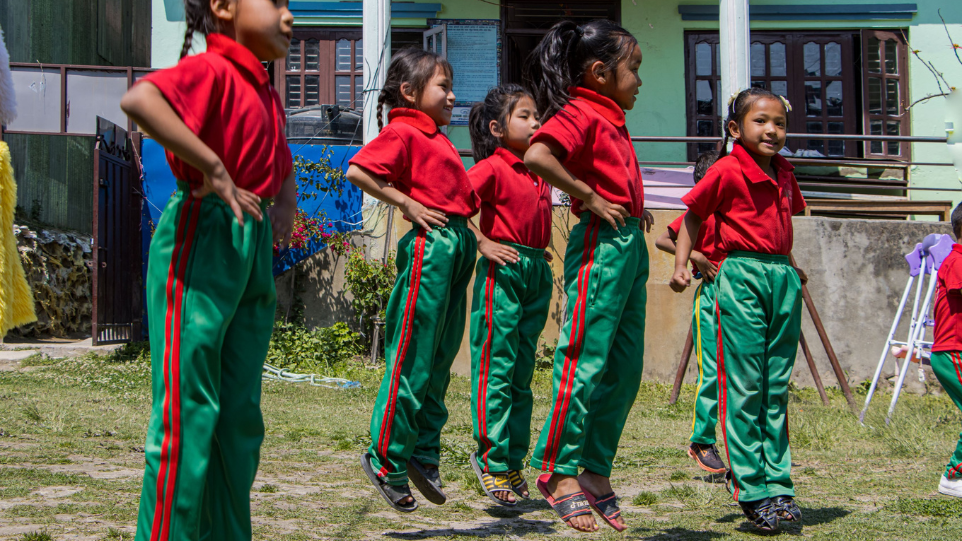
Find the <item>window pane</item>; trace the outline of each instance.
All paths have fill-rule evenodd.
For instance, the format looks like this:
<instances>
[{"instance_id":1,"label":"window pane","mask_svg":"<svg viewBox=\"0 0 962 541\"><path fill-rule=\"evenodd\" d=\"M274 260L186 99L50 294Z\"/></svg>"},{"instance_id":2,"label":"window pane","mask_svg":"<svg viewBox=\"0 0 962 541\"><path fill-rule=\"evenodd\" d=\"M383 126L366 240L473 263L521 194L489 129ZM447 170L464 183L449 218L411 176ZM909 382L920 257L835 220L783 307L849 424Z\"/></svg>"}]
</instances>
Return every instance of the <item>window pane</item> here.
<instances>
[{"instance_id":1,"label":"window pane","mask_svg":"<svg viewBox=\"0 0 962 541\"><path fill-rule=\"evenodd\" d=\"M354 79L355 90L354 93L354 102L352 105L353 108L359 109L363 109L363 76L355 76Z\"/></svg>"},{"instance_id":2,"label":"window pane","mask_svg":"<svg viewBox=\"0 0 962 541\"><path fill-rule=\"evenodd\" d=\"M885 46L885 72L888 74L898 74L897 48L897 44L895 40L887 40L884 42Z\"/></svg>"},{"instance_id":3,"label":"window pane","mask_svg":"<svg viewBox=\"0 0 962 541\"><path fill-rule=\"evenodd\" d=\"M305 106L312 106L320 104L319 94L320 78L318 75L309 75L305 77L305 88L304 92L305 96Z\"/></svg>"},{"instance_id":4,"label":"window pane","mask_svg":"<svg viewBox=\"0 0 962 541\"><path fill-rule=\"evenodd\" d=\"M820 68L821 56L820 46L818 43L810 42L803 46L804 63L803 63L806 76L821 76L821 66Z\"/></svg>"},{"instance_id":5,"label":"window pane","mask_svg":"<svg viewBox=\"0 0 962 541\"><path fill-rule=\"evenodd\" d=\"M827 76L840 76L842 72L842 60L841 45L838 43L832 42L825 45L825 71Z\"/></svg>"},{"instance_id":6,"label":"window pane","mask_svg":"<svg viewBox=\"0 0 962 541\"><path fill-rule=\"evenodd\" d=\"M727 114L727 100L722 96L721 87L721 82L719 79L716 83L715 95L719 97L719 99L715 100L717 107L717 116L723 119Z\"/></svg>"},{"instance_id":7,"label":"window pane","mask_svg":"<svg viewBox=\"0 0 962 541\"><path fill-rule=\"evenodd\" d=\"M900 122L896 121L888 121L886 124L886 135L900 135ZM887 150L887 154L892 155L900 155L900 142L896 141L886 141Z\"/></svg>"},{"instance_id":8,"label":"window pane","mask_svg":"<svg viewBox=\"0 0 962 541\"><path fill-rule=\"evenodd\" d=\"M783 97L787 97L788 94L787 89L787 81L781 80L771 81L771 91L774 93Z\"/></svg>"},{"instance_id":9,"label":"window pane","mask_svg":"<svg viewBox=\"0 0 962 541\"><path fill-rule=\"evenodd\" d=\"M831 81L826 86L826 98L827 112L828 116L843 116L843 85L842 81Z\"/></svg>"},{"instance_id":10,"label":"window pane","mask_svg":"<svg viewBox=\"0 0 962 541\"><path fill-rule=\"evenodd\" d=\"M808 150L816 151L820 154L825 155L825 149L824 140L810 140L807 141L807 146ZM820 122L806 122L806 133L823 133L823 124Z\"/></svg>"},{"instance_id":11,"label":"window pane","mask_svg":"<svg viewBox=\"0 0 962 541\"><path fill-rule=\"evenodd\" d=\"M868 50L867 52L868 64L867 68L869 73L881 73L880 44L879 40L874 37L870 37L868 41Z\"/></svg>"},{"instance_id":12,"label":"window pane","mask_svg":"<svg viewBox=\"0 0 962 541\"><path fill-rule=\"evenodd\" d=\"M814 122L808 121L810 122L806 122L806 133L823 133L824 131L823 122Z\"/></svg>"},{"instance_id":13,"label":"window pane","mask_svg":"<svg viewBox=\"0 0 962 541\"><path fill-rule=\"evenodd\" d=\"M319 54L320 45L318 41L313 39L304 42L305 44L305 71L319 71L319 60L320 52Z\"/></svg>"},{"instance_id":14,"label":"window pane","mask_svg":"<svg viewBox=\"0 0 962 541\"><path fill-rule=\"evenodd\" d=\"M837 140L828 140L828 156L845 156L845 141ZM844 123L840 122L828 122L828 134L844 134Z\"/></svg>"},{"instance_id":15,"label":"window pane","mask_svg":"<svg viewBox=\"0 0 962 541\"><path fill-rule=\"evenodd\" d=\"M351 76L339 76L341 75L335 77L335 81L336 99L335 103L342 106L349 107L351 104L352 99Z\"/></svg>"},{"instance_id":16,"label":"window pane","mask_svg":"<svg viewBox=\"0 0 962 541\"><path fill-rule=\"evenodd\" d=\"M286 71L301 71L301 51L302 41L296 39L292 39L289 54L286 61Z\"/></svg>"},{"instance_id":17,"label":"window pane","mask_svg":"<svg viewBox=\"0 0 962 541\"><path fill-rule=\"evenodd\" d=\"M351 71L352 61L351 41L346 39L341 39L336 42L336 71Z\"/></svg>"},{"instance_id":18,"label":"window pane","mask_svg":"<svg viewBox=\"0 0 962 541\"><path fill-rule=\"evenodd\" d=\"M870 114L882 114L882 93L881 78L871 77L868 80L868 108Z\"/></svg>"},{"instance_id":19,"label":"window pane","mask_svg":"<svg viewBox=\"0 0 962 541\"><path fill-rule=\"evenodd\" d=\"M707 120L698 120L696 123L696 136L713 136L713 121Z\"/></svg>"},{"instance_id":20,"label":"window pane","mask_svg":"<svg viewBox=\"0 0 962 541\"><path fill-rule=\"evenodd\" d=\"M806 116L822 116L822 104L821 81L806 81L805 84Z\"/></svg>"},{"instance_id":21,"label":"window pane","mask_svg":"<svg viewBox=\"0 0 962 541\"><path fill-rule=\"evenodd\" d=\"M751 44L750 55L750 64L751 76L755 76L764 77L766 74L766 68L765 45L761 43L756 42Z\"/></svg>"},{"instance_id":22,"label":"window pane","mask_svg":"<svg viewBox=\"0 0 962 541\"><path fill-rule=\"evenodd\" d=\"M870 135L882 135L882 126L883 124L881 120L870 120ZM874 154L883 154L883 146L881 141L870 141L870 152Z\"/></svg>"},{"instance_id":23,"label":"window pane","mask_svg":"<svg viewBox=\"0 0 962 541\"><path fill-rule=\"evenodd\" d=\"M698 80L696 83L696 113L699 115L712 115L714 110L713 105L713 96L710 81L702 80Z\"/></svg>"},{"instance_id":24,"label":"window pane","mask_svg":"<svg viewBox=\"0 0 962 541\"><path fill-rule=\"evenodd\" d=\"M357 40L354 45L355 49L354 57L355 61L354 71L361 71L363 67L363 40Z\"/></svg>"},{"instance_id":25,"label":"window pane","mask_svg":"<svg viewBox=\"0 0 962 541\"><path fill-rule=\"evenodd\" d=\"M756 88L767 89L768 87L768 82L764 80L752 80L751 85L751 87Z\"/></svg>"},{"instance_id":26,"label":"window pane","mask_svg":"<svg viewBox=\"0 0 962 541\"><path fill-rule=\"evenodd\" d=\"M899 114L899 81L896 79L886 79L886 96L885 100L886 104L886 114L895 116Z\"/></svg>"},{"instance_id":27,"label":"window pane","mask_svg":"<svg viewBox=\"0 0 962 541\"><path fill-rule=\"evenodd\" d=\"M288 75L286 78L286 108L297 108L301 107L301 77L297 75Z\"/></svg>"},{"instance_id":28,"label":"window pane","mask_svg":"<svg viewBox=\"0 0 962 541\"><path fill-rule=\"evenodd\" d=\"M770 63L771 76L786 76L787 72L786 49L785 44L781 43L773 43L769 45Z\"/></svg>"},{"instance_id":29,"label":"window pane","mask_svg":"<svg viewBox=\"0 0 962 541\"><path fill-rule=\"evenodd\" d=\"M712 48L710 44L702 42L703 43L697 43L695 49L696 76L712 76L712 57L711 50Z\"/></svg>"}]
</instances>

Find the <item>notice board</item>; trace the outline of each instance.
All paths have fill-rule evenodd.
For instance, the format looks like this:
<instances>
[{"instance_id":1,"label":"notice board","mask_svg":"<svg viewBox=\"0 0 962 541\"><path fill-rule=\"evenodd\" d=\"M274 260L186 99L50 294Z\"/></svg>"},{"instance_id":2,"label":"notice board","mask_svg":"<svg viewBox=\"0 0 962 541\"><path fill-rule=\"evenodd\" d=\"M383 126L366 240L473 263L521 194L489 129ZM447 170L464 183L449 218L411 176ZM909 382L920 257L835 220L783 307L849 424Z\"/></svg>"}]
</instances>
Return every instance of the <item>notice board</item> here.
<instances>
[{"instance_id":1,"label":"notice board","mask_svg":"<svg viewBox=\"0 0 962 541\"><path fill-rule=\"evenodd\" d=\"M500 84L500 67L502 46L499 20L470 20L430 19L428 25L434 27L446 24L446 45L447 59L452 66L454 73L454 82L453 89L456 99L451 125L467 125L470 108L475 103L483 101L489 89Z\"/></svg>"}]
</instances>

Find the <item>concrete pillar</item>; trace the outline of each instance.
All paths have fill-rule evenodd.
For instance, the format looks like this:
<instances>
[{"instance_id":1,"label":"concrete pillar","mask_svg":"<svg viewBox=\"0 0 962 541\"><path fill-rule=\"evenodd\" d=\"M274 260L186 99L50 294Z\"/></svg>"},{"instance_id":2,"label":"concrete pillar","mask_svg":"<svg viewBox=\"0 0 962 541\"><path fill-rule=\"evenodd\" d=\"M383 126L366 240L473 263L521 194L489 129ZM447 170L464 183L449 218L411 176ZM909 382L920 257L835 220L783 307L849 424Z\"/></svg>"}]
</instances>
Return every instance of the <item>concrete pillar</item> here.
<instances>
[{"instance_id":1,"label":"concrete pillar","mask_svg":"<svg viewBox=\"0 0 962 541\"><path fill-rule=\"evenodd\" d=\"M363 117L364 143L370 142L378 133L376 113L377 97L386 79L386 73L391 56L390 39L391 15L391 0L363 0L363 18L362 22L363 38L363 55L364 113Z\"/></svg>"},{"instance_id":2,"label":"concrete pillar","mask_svg":"<svg viewBox=\"0 0 962 541\"><path fill-rule=\"evenodd\" d=\"M721 84L721 99L723 122L726 115L728 101L730 96L750 86L750 72L749 59L750 53L749 0L720 0L719 21L720 66Z\"/></svg>"}]
</instances>

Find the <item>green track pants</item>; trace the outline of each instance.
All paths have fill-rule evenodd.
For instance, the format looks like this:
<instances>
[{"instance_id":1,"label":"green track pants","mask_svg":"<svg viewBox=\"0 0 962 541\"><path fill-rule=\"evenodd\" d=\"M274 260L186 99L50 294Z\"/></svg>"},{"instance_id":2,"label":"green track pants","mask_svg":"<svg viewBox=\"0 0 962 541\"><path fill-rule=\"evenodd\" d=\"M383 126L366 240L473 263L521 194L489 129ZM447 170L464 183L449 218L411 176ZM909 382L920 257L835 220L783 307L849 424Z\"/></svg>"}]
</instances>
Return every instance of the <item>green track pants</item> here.
<instances>
[{"instance_id":1,"label":"green track pants","mask_svg":"<svg viewBox=\"0 0 962 541\"><path fill-rule=\"evenodd\" d=\"M785 256L736 251L728 255L716 278L716 303L721 342L717 354L720 415L726 440L726 448L733 479L733 494L736 501L753 501L781 495L794 496L794 487L790 477L791 459L787 413L788 387L798 348L801 320L801 282Z\"/></svg>"},{"instance_id":2,"label":"green track pants","mask_svg":"<svg viewBox=\"0 0 962 541\"><path fill-rule=\"evenodd\" d=\"M533 400L530 386L534 370L537 344L547 319L553 285L551 270L542 250L511 243L504 243L518 250L519 262L502 266L483 257L478 261L471 312L472 394L473 430L478 446L477 461L484 472L500 472L523 469L524 461L529 449Z\"/></svg>"},{"instance_id":3,"label":"green track pants","mask_svg":"<svg viewBox=\"0 0 962 541\"><path fill-rule=\"evenodd\" d=\"M440 434L448 416L444 398L450 379L450 368L461 344L466 320L466 291L473 274L477 248L476 238L463 217L450 216L447 225L435 228L429 233L417 225L399 241L397 263L398 277L388 303L386 319L386 372L381 384L371 419L371 445L372 467L391 485L407 484L407 462L413 456L423 463L437 465L440 458Z\"/></svg>"},{"instance_id":4,"label":"green track pants","mask_svg":"<svg viewBox=\"0 0 962 541\"><path fill-rule=\"evenodd\" d=\"M552 405L531 460L531 467L566 475L577 475L580 467L608 478L627 417L636 397L642 376L646 304L646 287L649 271L649 262L646 243L637 218L626 218L627 226L616 230L592 213L586 211L571 232L565 259L565 289L569 300L554 360Z\"/></svg>"},{"instance_id":5,"label":"green track pants","mask_svg":"<svg viewBox=\"0 0 962 541\"><path fill-rule=\"evenodd\" d=\"M715 429L717 422L718 396L716 356L717 348L717 335L715 299L715 283L703 279L696 290L693 305L692 326L696 357L699 373L693 414L691 442L709 445L716 443Z\"/></svg>"},{"instance_id":6,"label":"green track pants","mask_svg":"<svg viewBox=\"0 0 962 541\"><path fill-rule=\"evenodd\" d=\"M243 226L238 225L230 208L213 194L201 200L188 195L183 184L167 204L151 241L146 283L152 366L152 407L145 448L146 464L136 537L137 541L196 540L251 540L250 491L257 469L264 428L260 407L261 375L274 322L275 292L272 270L272 234L268 218L259 223L247 215Z\"/></svg>"},{"instance_id":7,"label":"green track pants","mask_svg":"<svg viewBox=\"0 0 962 541\"><path fill-rule=\"evenodd\" d=\"M931 356L931 366L937 378L956 406L962 410L962 352L956 351L945 351L943 352L933 352ZM944 475L950 480L962 478L962 433L955 450L946 468Z\"/></svg>"}]
</instances>

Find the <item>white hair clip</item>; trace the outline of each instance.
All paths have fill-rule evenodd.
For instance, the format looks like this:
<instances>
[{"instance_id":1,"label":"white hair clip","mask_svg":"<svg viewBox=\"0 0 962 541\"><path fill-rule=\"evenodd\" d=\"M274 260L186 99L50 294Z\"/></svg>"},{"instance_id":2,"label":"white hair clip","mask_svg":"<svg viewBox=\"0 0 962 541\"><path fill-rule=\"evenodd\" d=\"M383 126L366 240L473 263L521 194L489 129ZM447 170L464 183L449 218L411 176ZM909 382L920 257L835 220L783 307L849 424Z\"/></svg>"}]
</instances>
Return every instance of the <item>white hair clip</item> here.
<instances>
[{"instance_id":1,"label":"white hair clip","mask_svg":"<svg viewBox=\"0 0 962 541\"><path fill-rule=\"evenodd\" d=\"M792 112L792 107L789 101L784 96L778 95L780 99L785 107L787 112Z\"/></svg>"}]
</instances>

